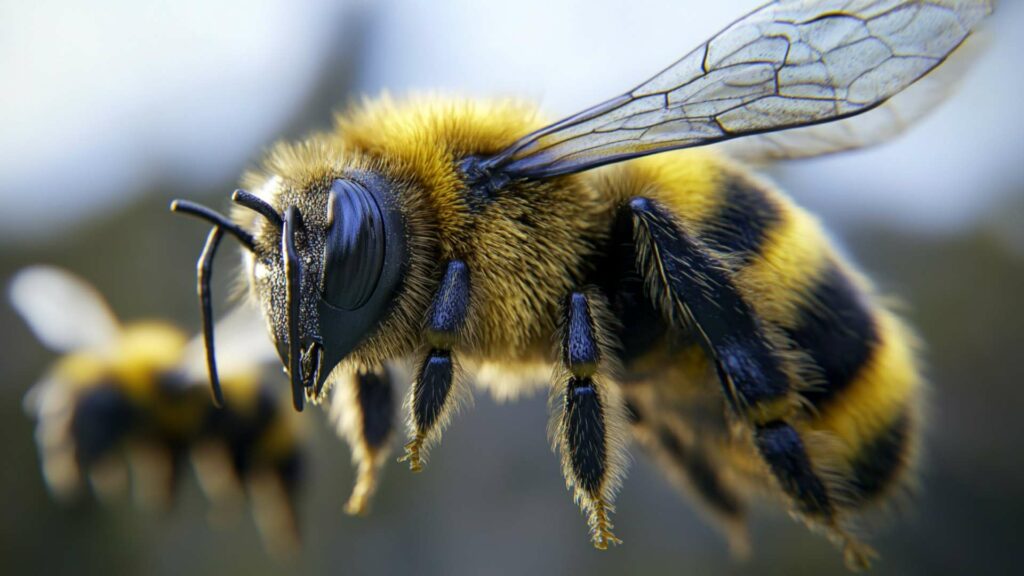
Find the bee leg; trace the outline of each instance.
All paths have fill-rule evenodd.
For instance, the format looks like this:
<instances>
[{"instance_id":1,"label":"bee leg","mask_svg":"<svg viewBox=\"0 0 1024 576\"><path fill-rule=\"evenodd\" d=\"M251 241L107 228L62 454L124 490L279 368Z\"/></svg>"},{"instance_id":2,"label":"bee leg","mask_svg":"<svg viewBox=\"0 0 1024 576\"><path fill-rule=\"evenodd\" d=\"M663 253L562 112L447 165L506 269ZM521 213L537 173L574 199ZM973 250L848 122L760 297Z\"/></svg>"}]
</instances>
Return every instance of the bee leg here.
<instances>
[{"instance_id":1,"label":"bee leg","mask_svg":"<svg viewBox=\"0 0 1024 576\"><path fill-rule=\"evenodd\" d=\"M587 515L595 548L606 549L608 545L622 543L611 531L610 514L614 511L612 502L624 471L625 416L623 403L617 387L609 379L611 361L607 337L608 331L606 319L610 317L602 296L594 292L573 292L566 303L561 336L561 363L558 376L559 387L555 389L553 403L562 407L553 441L561 453L563 471L568 486Z\"/></svg>"},{"instance_id":2,"label":"bee leg","mask_svg":"<svg viewBox=\"0 0 1024 576\"><path fill-rule=\"evenodd\" d=\"M380 471L389 454L394 425L394 401L391 370L382 366L372 370L357 373L335 386L331 401L330 415L333 421L337 423L339 433L351 447L353 461L357 467L357 480L345 509L348 514L359 515L367 511L369 502L376 490Z\"/></svg>"},{"instance_id":3,"label":"bee leg","mask_svg":"<svg viewBox=\"0 0 1024 576\"><path fill-rule=\"evenodd\" d=\"M458 403L454 397L456 378L458 367L451 349L463 325L469 305L470 284L469 269L462 260L451 260L447 265L444 276L428 313L425 334L430 350L418 370L408 402L411 417L412 439L405 447L406 453L402 460L409 462L411 471L421 471L428 448L439 439L442 431Z\"/></svg>"},{"instance_id":4,"label":"bee leg","mask_svg":"<svg viewBox=\"0 0 1024 576\"><path fill-rule=\"evenodd\" d=\"M273 557L283 560L294 558L301 549L301 535L299 531L295 506L294 486L290 484L288 474L272 468L259 467L253 470L247 475L245 483L253 515L264 546Z\"/></svg>"},{"instance_id":5,"label":"bee leg","mask_svg":"<svg viewBox=\"0 0 1024 576\"><path fill-rule=\"evenodd\" d=\"M757 316L734 285L726 267L678 225L670 213L655 201L637 196L628 203L632 212L639 270L648 282L649 295L674 326L690 326L699 334L715 365L728 402L735 413L752 426L754 444L781 488L802 516L825 527L832 539L842 543L850 566L865 564L872 552L839 527L834 503L824 481L815 471L802 438L788 420L797 406L783 362L771 345Z\"/></svg>"},{"instance_id":6,"label":"bee leg","mask_svg":"<svg viewBox=\"0 0 1024 576\"><path fill-rule=\"evenodd\" d=\"M745 558L749 556L749 538L747 528L747 504L723 478L721 468L692 429L685 426L671 426L666 422L652 422L641 415L635 405L628 403L628 412L635 438L660 464L675 485L700 503L724 534L734 557ZM679 433L675 428L682 428L685 434Z\"/></svg>"}]
</instances>

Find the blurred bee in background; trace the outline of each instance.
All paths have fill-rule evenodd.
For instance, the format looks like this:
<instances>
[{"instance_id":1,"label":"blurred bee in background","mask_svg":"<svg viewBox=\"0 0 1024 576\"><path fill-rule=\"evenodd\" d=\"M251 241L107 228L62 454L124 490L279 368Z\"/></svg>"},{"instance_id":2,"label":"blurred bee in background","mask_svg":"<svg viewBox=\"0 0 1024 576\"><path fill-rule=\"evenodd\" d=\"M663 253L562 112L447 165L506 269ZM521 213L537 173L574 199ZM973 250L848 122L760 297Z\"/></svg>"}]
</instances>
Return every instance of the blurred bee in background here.
<instances>
[{"instance_id":1,"label":"blurred bee in background","mask_svg":"<svg viewBox=\"0 0 1024 576\"><path fill-rule=\"evenodd\" d=\"M191 458L202 489L221 516L234 511L248 498L269 552L284 554L297 550L299 544L295 508L303 473L303 431L288 403L265 373L266 359L275 360L273 351L261 333L258 314L241 308L219 324L235 348L222 356L224 390L231 402L225 410L216 410L209 399L201 341L190 342L183 332L167 322L147 321L121 325L96 290L67 272L45 265L23 269L10 283L10 301L42 343L61 356L25 397L26 410L37 421L36 434L44 476L51 493L60 500L72 500L88 485L101 500L110 501L130 487L136 501L145 508L166 509L172 502L186 461Z\"/></svg>"},{"instance_id":2,"label":"blurred bee in background","mask_svg":"<svg viewBox=\"0 0 1024 576\"><path fill-rule=\"evenodd\" d=\"M346 386L347 408L363 426L350 439L364 443L391 426L377 400L389 396L392 367L411 362L416 374L406 403L410 434L405 459L418 471L462 400L470 378L502 399L552 385L552 442L561 455L566 483L585 513L597 548L616 542L609 514L625 472L627 443L635 438L724 525L737 550L743 548L746 510L753 496L775 496L800 518L843 548L849 567L864 567L874 552L856 536L860 519L909 487L920 435L923 388L912 334L850 262L832 247L820 223L782 193L733 161L805 157L875 144L895 135L941 100L951 75L933 74L994 9L989 0L780 0L753 11L636 89L546 127L528 105L434 98L371 101L338 117L335 130L277 146L231 198L237 204L229 217L184 200L171 207L214 223L198 268L211 382L219 396L209 286L212 258L225 232L243 245L244 277L291 379L294 408L321 399L326 386ZM741 138L737 145L700 148Z\"/></svg>"}]
</instances>

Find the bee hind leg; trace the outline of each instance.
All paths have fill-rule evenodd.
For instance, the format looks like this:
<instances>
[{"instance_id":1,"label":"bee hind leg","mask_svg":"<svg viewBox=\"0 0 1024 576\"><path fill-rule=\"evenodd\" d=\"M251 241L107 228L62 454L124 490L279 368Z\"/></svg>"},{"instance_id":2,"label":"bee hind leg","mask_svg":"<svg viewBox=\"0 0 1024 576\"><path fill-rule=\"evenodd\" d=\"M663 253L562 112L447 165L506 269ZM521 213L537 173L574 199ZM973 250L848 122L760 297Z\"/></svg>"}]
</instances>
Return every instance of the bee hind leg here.
<instances>
[{"instance_id":1,"label":"bee hind leg","mask_svg":"<svg viewBox=\"0 0 1024 576\"><path fill-rule=\"evenodd\" d=\"M448 263L442 280L429 311L426 325L425 336L430 348L425 359L419 367L407 402L410 415L412 439L406 445L402 461L408 461L412 471L421 471L428 448L439 439L442 431L458 403L454 388L457 381L458 366L452 348L463 325L469 307L470 281L469 269L462 260L453 260Z\"/></svg>"},{"instance_id":2,"label":"bee hind leg","mask_svg":"<svg viewBox=\"0 0 1024 576\"><path fill-rule=\"evenodd\" d=\"M790 378L777 351L773 348L757 315L733 282L728 268L678 224L671 213L654 200L637 196L630 201L638 259L638 270L648 282L649 295L672 325L692 327L701 338L715 365L727 402L737 416L752 427L754 444L781 489L798 513L812 525L824 527L830 538L842 546L849 566L856 568L865 566L873 552L839 526L835 504L826 483L816 471L800 435L789 420L798 407Z\"/></svg>"},{"instance_id":3,"label":"bee hind leg","mask_svg":"<svg viewBox=\"0 0 1024 576\"><path fill-rule=\"evenodd\" d=\"M561 361L551 403L557 407L553 430L553 442L561 454L563 471L568 486L573 492L575 499L587 515L595 547L602 549L621 542L612 532L610 516L613 511L612 502L625 468L624 443L624 405L616 385L610 378L612 362L607 341L609 316L603 297L593 291L572 293L565 304L560 349Z\"/></svg>"},{"instance_id":4,"label":"bee hind leg","mask_svg":"<svg viewBox=\"0 0 1024 576\"><path fill-rule=\"evenodd\" d=\"M672 482L682 491L697 501L714 522L727 539L731 553L738 559L747 559L750 553L749 536L747 526L747 502L726 480L722 473L721 465L713 457L705 445L706 439L702 439L695 430L678 421L674 427L667 421L655 422L640 412L636 405L630 404L630 419L634 436L649 454L656 460Z\"/></svg>"}]
</instances>

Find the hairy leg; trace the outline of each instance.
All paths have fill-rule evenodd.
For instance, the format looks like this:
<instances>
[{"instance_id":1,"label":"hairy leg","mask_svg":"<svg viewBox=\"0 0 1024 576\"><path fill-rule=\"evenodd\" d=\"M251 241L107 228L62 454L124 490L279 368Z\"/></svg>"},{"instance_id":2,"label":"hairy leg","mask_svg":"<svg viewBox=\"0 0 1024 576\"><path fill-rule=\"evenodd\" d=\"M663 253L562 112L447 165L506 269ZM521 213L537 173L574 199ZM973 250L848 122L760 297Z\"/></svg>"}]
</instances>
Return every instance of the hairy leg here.
<instances>
[{"instance_id":1,"label":"hairy leg","mask_svg":"<svg viewBox=\"0 0 1024 576\"><path fill-rule=\"evenodd\" d=\"M408 461L413 471L421 471L429 446L438 440L457 404L458 367L452 348L464 323L469 306L470 286L470 272L462 260L452 260L447 265L444 276L428 313L425 335L429 350L419 367L408 401L412 434L412 439L405 447L406 453L403 459Z\"/></svg>"},{"instance_id":2,"label":"hairy leg","mask_svg":"<svg viewBox=\"0 0 1024 576\"><path fill-rule=\"evenodd\" d=\"M351 447L353 460L357 467L357 481L345 508L349 514L364 514L367 510L370 499L376 490L380 471L390 452L390 442L394 434L395 413L392 369L382 366L371 370L354 374L336 384L332 393L330 412L332 420L337 424L339 432Z\"/></svg>"},{"instance_id":3,"label":"hairy leg","mask_svg":"<svg viewBox=\"0 0 1024 576\"><path fill-rule=\"evenodd\" d=\"M612 503L625 468L625 444L627 440L624 408L618 388L614 381L615 364L608 341L612 319L602 296L595 291L570 293L565 304L560 343L560 364L557 370L552 402L555 407L553 442L561 454L563 471L566 481L576 500L587 515L594 544L599 550L621 541L613 535L610 515L613 510Z\"/></svg>"},{"instance_id":4,"label":"hairy leg","mask_svg":"<svg viewBox=\"0 0 1024 576\"><path fill-rule=\"evenodd\" d=\"M638 196L630 201L638 256L638 268L645 277L651 298L673 325L692 329L698 334L713 361L728 402L736 414L751 427L755 446L783 492L802 516L817 525L825 527L833 539L843 542L849 565L864 565L872 552L838 526L834 502L826 484L808 456L804 440L790 421L798 405L791 377L786 371L783 360L752 308L732 282L727 266L715 258L703 245L684 230L669 211L654 200Z\"/></svg>"},{"instance_id":5,"label":"hairy leg","mask_svg":"<svg viewBox=\"0 0 1024 576\"><path fill-rule=\"evenodd\" d=\"M741 492L728 481L727 461L715 453L721 439L726 435L725 431L701 430L691 424L676 402L657 394L654 386L663 386L668 384L638 382L625 386L624 393L633 436L677 488L695 501L727 538L731 550L735 557L744 558L749 554L749 540L747 530L747 503ZM702 409L707 406L695 406Z\"/></svg>"}]
</instances>

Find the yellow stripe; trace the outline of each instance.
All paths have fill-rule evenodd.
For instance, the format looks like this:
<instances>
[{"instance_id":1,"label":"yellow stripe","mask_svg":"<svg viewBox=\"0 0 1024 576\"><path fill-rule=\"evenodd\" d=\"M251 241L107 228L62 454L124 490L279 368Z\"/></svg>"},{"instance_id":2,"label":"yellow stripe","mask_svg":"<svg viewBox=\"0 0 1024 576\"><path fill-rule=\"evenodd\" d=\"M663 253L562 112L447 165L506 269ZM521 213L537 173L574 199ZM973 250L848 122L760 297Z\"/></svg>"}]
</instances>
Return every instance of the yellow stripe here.
<instances>
[{"instance_id":1,"label":"yellow stripe","mask_svg":"<svg viewBox=\"0 0 1024 576\"><path fill-rule=\"evenodd\" d=\"M871 442L887 429L914 399L919 392L922 384L913 349L914 337L893 314L883 311L876 316L881 340L875 350L872 358L862 369L855 380L810 424L811 428L831 432L842 444L845 458L853 458L863 445Z\"/></svg>"},{"instance_id":2,"label":"yellow stripe","mask_svg":"<svg viewBox=\"0 0 1024 576\"><path fill-rule=\"evenodd\" d=\"M723 183L725 179L725 161L713 153L703 150L683 150L640 159L594 172L599 177L611 180L610 185L602 187L617 196L616 200L623 201L642 194L665 204L687 230L692 233L699 229L703 222L717 214L723 195Z\"/></svg>"},{"instance_id":3,"label":"yellow stripe","mask_svg":"<svg viewBox=\"0 0 1024 576\"><path fill-rule=\"evenodd\" d=\"M793 327L799 319L800 311L807 295L814 287L820 272L829 260L830 252L827 239L818 221L782 195L766 189L778 206L781 220L769 233L762 247L760 257L754 259L737 273L734 281L761 318L786 327Z\"/></svg>"}]
</instances>

